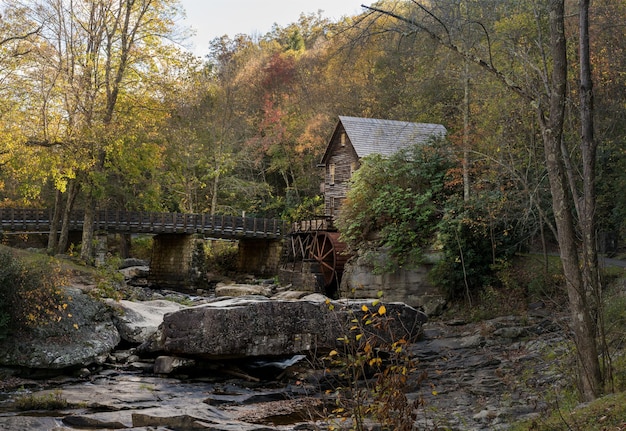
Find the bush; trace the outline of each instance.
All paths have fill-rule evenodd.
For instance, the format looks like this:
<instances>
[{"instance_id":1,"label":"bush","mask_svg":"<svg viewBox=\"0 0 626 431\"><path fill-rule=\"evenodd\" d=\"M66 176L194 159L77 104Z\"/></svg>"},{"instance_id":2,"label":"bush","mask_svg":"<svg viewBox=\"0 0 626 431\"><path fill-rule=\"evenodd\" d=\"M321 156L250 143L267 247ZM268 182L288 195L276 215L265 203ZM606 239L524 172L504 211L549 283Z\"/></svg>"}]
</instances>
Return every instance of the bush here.
<instances>
[{"instance_id":1,"label":"bush","mask_svg":"<svg viewBox=\"0 0 626 431\"><path fill-rule=\"evenodd\" d=\"M141 259L148 261L150 260L153 246L153 236L139 236L132 239L131 246L131 255L136 258Z\"/></svg>"},{"instance_id":2,"label":"bush","mask_svg":"<svg viewBox=\"0 0 626 431\"><path fill-rule=\"evenodd\" d=\"M343 347L331 351L326 357L322 359L325 371L329 367L339 370L337 386L326 391L327 395L332 395L335 401L335 407L329 412L330 430L347 429L340 424L351 424L351 429L358 430L369 429L365 423L373 421L382 425L382 429L401 431L414 429L415 413L419 405L419 400L409 400L406 395L409 385L409 375L415 371L415 360L407 349L408 345L415 341L406 334L398 334L389 328L395 317L389 315L385 305L379 300L374 300L368 305L364 304L359 312L355 312L351 317L351 328L338 340ZM334 306L328 299L326 303L332 312ZM382 298L382 291L377 295Z\"/></svg>"},{"instance_id":3,"label":"bush","mask_svg":"<svg viewBox=\"0 0 626 431\"><path fill-rule=\"evenodd\" d=\"M435 229L442 213L446 190L444 182L448 169L452 166L447 153L437 141L430 145L418 145L385 158L379 155L373 155L363 158L361 167L355 172L346 200L342 207L337 223L343 239L352 250L360 249L373 238L377 238L377 246L389 249L390 257L385 268L377 268L386 271L392 271L399 267L420 263L423 251L429 247L434 237Z\"/></svg>"},{"instance_id":4,"label":"bush","mask_svg":"<svg viewBox=\"0 0 626 431\"><path fill-rule=\"evenodd\" d=\"M522 249L523 232L517 223L518 212L506 201L506 196L497 192L483 194L468 202L455 197L448 200L445 216L438 225L438 243L443 257L430 274L432 282L444 288L450 298L465 296L470 300L472 294L485 286L498 287L500 284L497 275L498 270L518 251Z\"/></svg>"},{"instance_id":5,"label":"bush","mask_svg":"<svg viewBox=\"0 0 626 431\"><path fill-rule=\"evenodd\" d=\"M123 288L124 284L124 276L119 270L122 259L116 256L109 256L102 265L98 266L95 273L96 287L88 293L95 298L110 298L118 301L125 298Z\"/></svg>"},{"instance_id":6,"label":"bush","mask_svg":"<svg viewBox=\"0 0 626 431\"><path fill-rule=\"evenodd\" d=\"M64 283L60 267L50 258L43 255L35 261L27 263L16 257L8 250L0 250L0 339L5 338L9 332L29 329L48 324L63 318L66 314L67 300L61 288Z\"/></svg>"}]
</instances>

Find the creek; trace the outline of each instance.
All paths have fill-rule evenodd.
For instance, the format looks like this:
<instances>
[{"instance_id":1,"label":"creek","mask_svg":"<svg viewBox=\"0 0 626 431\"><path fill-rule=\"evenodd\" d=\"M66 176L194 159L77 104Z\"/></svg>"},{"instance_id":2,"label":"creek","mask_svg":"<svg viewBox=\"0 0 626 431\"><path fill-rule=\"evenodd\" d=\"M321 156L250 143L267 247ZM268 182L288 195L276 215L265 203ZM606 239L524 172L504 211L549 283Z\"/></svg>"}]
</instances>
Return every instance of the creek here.
<instances>
[{"instance_id":1,"label":"creek","mask_svg":"<svg viewBox=\"0 0 626 431\"><path fill-rule=\"evenodd\" d=\"M329 430L329 413L334 400L324 391L334 386L326 370L315 367L305 358L289 358L290 362L269 365L246 361L207 362L168 376L152 374L152 359L137 357L131 348L114 352L101 367L77 370L72 375L17 379L11 384L4 382L0 396L0 430L53 430L57 431L114 429L139 430ZM443 429L469 431L506 430L513 421L536 417L548 407L546 392L556 390L564 384L564 364L553 359L567 352L566 319L560 314L539 307L534 311L472 323L459 320L434 320L424 324L424 338L410 346L410 352L418 361L416 369L412 372L406 390L407 399L417 405L417 430ZM50 411L33 409L18 412L15 401L27 397L37 400L58 398L68 402L67 406Z\"/></svg>"}]
</instances>

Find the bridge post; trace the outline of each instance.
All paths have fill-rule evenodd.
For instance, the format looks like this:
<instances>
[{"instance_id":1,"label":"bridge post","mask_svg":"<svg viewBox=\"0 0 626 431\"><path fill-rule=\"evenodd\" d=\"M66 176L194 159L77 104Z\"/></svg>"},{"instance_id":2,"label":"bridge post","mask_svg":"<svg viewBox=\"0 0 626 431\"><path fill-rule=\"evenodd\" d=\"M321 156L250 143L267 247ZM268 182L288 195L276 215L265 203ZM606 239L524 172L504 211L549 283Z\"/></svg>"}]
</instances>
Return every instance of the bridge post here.
<instances>
[{"instance_id":1,"label":"bridge post","mask_svg":"<svg viewBox=\"0 0 626 431\"><path fill-rule=\"evenodd\" d=\"M239 271L256 275L265 276L274 276L278 274L282 250L282 239L253 239L243 238L239 240L238 255L238 267Z\"/></svg>"},{"instance_id":2,"label":"bridge post","mask_svg":"<svg viewBox=\"0 0 626 431\"><path fill-rule=\"evenodd\" d=\"M191 234L156 234L153 239L153 244L148 281L157 286L175 289L183 289L190 288L192 267L192 261L195 239L195 235Z\"/></svg>"}]
</instances>

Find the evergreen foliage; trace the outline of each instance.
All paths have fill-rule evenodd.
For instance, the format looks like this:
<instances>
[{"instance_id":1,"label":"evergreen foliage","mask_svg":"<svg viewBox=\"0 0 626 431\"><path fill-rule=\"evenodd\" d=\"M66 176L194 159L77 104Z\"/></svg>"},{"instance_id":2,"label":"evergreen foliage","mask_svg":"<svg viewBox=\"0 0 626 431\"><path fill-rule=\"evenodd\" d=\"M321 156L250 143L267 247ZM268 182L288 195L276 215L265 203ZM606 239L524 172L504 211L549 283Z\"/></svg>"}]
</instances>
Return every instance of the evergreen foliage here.
<instances>
[{"instance_id":1,"label":"evergreen foliage","mask_svg":"<svg viewBox=\"0 0 626 431\"><path fill-rule=\"evenodd\" d=\"M443 205L447 191L445 185L446 174L452 163L444 141L438 141L428 145L419 145L400 151L387 159L377 154L363 158L361 167L354 174L349 192L337 222L343 240L354 250L364 247L370 241L389 250L391 258L383 270L391 271L396 268L419 263L424 252L432 243L437 225L443 213Z\"/></svg>"},{"instance_id":2,"label":"evergreen foliage","mask_svg":"<svg viewBox=\"0 0 626 431\"><path fill-rule=\"evenodd\" d=\"M523 231L516 216L523 214L506 200L506 196L498 192L484 193L469 201L465 202L457 197L451 197L446 204L446 211L438 226L438 245L442 254L442 258L431 273L431 280L445 289L449 297L459 297L464 295L470 298L472 293L485 286L493 286L499 283L497 275L500 265L509 260L515 253L523 248Z\"/></svg>"}]
</instances>

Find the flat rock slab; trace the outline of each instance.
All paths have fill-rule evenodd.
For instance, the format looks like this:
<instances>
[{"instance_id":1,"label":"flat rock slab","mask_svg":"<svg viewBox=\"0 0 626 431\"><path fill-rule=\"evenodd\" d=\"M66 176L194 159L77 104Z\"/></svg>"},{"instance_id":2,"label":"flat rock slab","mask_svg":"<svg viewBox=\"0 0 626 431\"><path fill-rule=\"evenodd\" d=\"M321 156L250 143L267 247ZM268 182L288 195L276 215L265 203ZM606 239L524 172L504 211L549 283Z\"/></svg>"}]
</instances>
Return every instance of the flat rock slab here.
<instances>
[{"instance_id":1,"label":"flat rock slab","mask_svg":"<svg viewBox=\"0 0 626 431\"><path fill-rule=\"evenodd\" d=\"M207 397L223 392L223 386L216 387L210 383L180 381L176 379L163 379L155 377L126 375L117 375L92 381L67 385L60 390L60 395L70 405L62 411L48 412L50 416L37 417L13 415L0 418L0 430L15 431L19 430L54 431L83 429L140 430L201 430L224 431L272 431L292 429L259 423L265 417L281 413L290 414L290 406L297 410L307 403L291 399L295 394L229 388L233 394L236 389L239 401L248 401L241 406L233 405L218 407L207 401ZM279 397L292 403L279 409L271 400ZM44 397L57 392L46 390L33 393L38 397ZM275 407L262 409L266 403ZM261 403L257 409L254 403Z\"/></svg>"},{"instance_id":2,"label":"flat rock slab","mask_svg":"<svg viewBox=\"0 0 626 431\"><path fill-rule=\"evenodd\" d=\"M66 430L66 428L60 428L57 419L50 417L40 417L18 416L10 416L8 417L0 417L0 430L5 431L15 431L20 430L39 431L62 430Z\"/></svg>"},{"instance_id":3,"label":"flat rock slab","mask_svg":"<svg viewBox=\"0 0 626 431\"><path fill-rule=\"evenodd\" d=\"M123 300L117 301L108 298L105 303L114 310L114 322L119 332L122 339L131 343L141 344L156 332L158 326L162 323L164 315L186 308L186 306L167 300L156 300L139 302Z\"/></svg>"},{"instance_id":4,"label":"flat rock slab","mask_svg":"<svg viewBox=\"0 0 626 431\"><path fill-rule=\"evenodd\" d=\"M215 287L215 295L218 297L239 297L251 295L258 295L266 297L272 296L272 290L270 286L264 285L236 284L229 285L223 285Z\"/></svg>"},{"instance_id":5,"label":"flat rock slab","mask_svg":"<svg viewBox=\"0 0 626 431\"><path fill-rule=\"evenodd\" d=\"M383 325L371 325L358 330L367 335L383 336L392 339L416 340L427 317L420 311L401 303L386 303L384 314L377 314L382 304L372 305L372 301L315 301L309 300L293 301L232 298L178 311L165 316L162 324L152 338L140 347L140 351L147 353L159 353L207 359L223 359L268 356L282 356L313 352L325 353L339 345L338 339L346 336L353 337L357 334L351 327L364 321L363 315L374 313L373 320L378 320Z\"/></svg>"}]
</instances>

